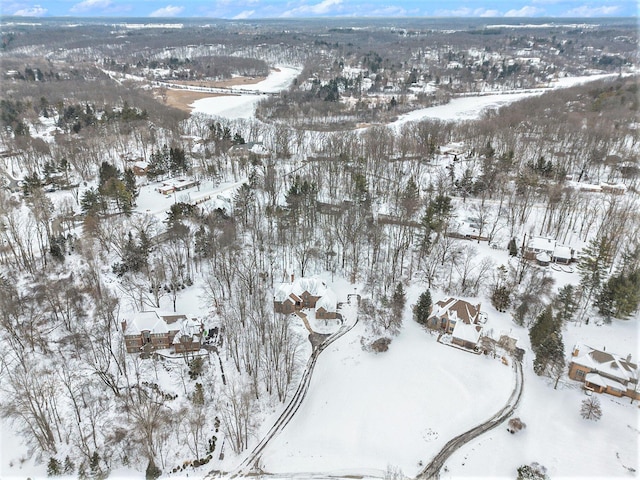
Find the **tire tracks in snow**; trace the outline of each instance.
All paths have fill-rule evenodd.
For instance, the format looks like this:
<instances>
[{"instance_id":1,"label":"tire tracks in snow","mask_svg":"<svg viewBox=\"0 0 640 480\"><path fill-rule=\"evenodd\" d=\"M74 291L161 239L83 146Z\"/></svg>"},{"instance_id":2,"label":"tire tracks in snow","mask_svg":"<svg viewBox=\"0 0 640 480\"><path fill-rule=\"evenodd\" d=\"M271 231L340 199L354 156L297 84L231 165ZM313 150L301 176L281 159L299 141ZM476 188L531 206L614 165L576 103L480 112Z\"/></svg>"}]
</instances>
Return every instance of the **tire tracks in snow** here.
<instances>
[{"instance_id":1,"label":"tire tracks in snow","mask_svg":"<svg viewBox=\"0 0 640 480\"><path fill-rule=\"evenodd\" d=\"M292 419L302 404L307 394L313 373L318 357L327 347L353 329L358 322L357 312L355 320L351 325L343 326L335 333L327 338L325 341L314 348L305 368L300 382L288 405L267 433L242 463L233 471L229 473L229 478L234 478L248 476L260 470L258 466L258 462L269 441L271 441ZM212 478L210 473L206 478Z\"/></svg>"},{"instance_id":2,"label":"tire tracks in snow","mask_svg":"<svg viewBox=\"0 0 640 480\"><path fill-rule=\"evenodd\" d=\"M440 471L449 457L464 445L474 439L486 432L496 427L502 423L513 414L521 399L523 390L523 375L522 362L512 359L516 376L516 381L511 394L505 406L486 421L479 425L451 439L422 471L416 477L417 480L423 480L439 478Z\"/></svg>"}]
</instances>

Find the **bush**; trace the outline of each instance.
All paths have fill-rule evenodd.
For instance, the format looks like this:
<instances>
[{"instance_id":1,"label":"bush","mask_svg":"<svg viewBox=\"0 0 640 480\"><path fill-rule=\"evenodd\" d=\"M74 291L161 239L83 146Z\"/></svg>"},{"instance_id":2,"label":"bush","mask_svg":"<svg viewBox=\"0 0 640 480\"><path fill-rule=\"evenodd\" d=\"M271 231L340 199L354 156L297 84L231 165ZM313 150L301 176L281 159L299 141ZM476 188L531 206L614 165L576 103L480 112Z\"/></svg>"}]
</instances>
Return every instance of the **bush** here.
<instances>
[{"instance_id":1,"label":"bush","mask_svg":"<svg viewBox=\"0 0 640 480\"><path fill-rule=\"evenodd\" d=\"M518 477L517 475L517 480L546 480L549 478L546 473L546 469L545 467L534 462L530 465L523 465L517 469Z\"/></svg>"},{"instance_id":2,"label":"bush","mask_svg":"<svg viewBox=\"0 0 640 480\"><path fill-rule=\"evenodd\" d=\"M371 345L372 350L377 353L387 352L389 344L391 343L391 339L387 337L383 337L374 341Z\"/></svg>"},{"instance_id":3,"label":"bush","mask_svg":"<svg viewBox=\"0 0 640 480\"><path fill-rule=\"evenodd\" d=\"M516 417L509 420L507 430L512 434L513 434L525 428L526 428L526 424Z\"/></svg>"},{"instance_id":4,"label":"bush","mask_svg":"<svg viewBox=\"0 0 640 480\"><path fill-rule=\"evenodd\" d=\"M162 472L155 464L154 460L150 458L148 465L146 469L145 476L146 480L155 480L161 476Z\"/></svg>"}]
</instances>

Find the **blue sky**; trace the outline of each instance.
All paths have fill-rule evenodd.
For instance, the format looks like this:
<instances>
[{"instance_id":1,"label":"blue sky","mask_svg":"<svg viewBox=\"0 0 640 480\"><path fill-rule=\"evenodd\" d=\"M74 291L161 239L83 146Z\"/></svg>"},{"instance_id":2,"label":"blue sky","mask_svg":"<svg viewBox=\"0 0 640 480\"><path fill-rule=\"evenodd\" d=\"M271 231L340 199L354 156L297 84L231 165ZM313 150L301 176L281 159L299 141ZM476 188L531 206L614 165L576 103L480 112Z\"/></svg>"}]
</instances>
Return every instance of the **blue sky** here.
<instances>
[{"instance_id":1,"label":"blue sky","mask_svg":"<svg viewBox=\"0 0 640 480\"><path fill-rule=\"evenodd\" d=\"M454 0L444 1L422 0L42 0L35 2L20 0L0 0L0 12L4 15L16 15L38 17L59 16L108 17L171 17L175 18L202 17L233 19L358 16L399 17L405 16L476 17L624 17L638 16L638 4L636 0Z\"/></svg>"}]
</instances>

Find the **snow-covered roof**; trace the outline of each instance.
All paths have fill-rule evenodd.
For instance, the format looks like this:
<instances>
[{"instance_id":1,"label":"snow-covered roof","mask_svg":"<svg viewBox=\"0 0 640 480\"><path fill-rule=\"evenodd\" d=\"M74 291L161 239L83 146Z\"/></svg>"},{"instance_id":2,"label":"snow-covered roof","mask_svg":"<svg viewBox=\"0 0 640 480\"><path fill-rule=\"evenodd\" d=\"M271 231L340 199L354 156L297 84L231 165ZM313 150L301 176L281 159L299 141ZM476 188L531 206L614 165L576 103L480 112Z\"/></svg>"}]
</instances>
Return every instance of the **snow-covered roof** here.
<instances>
[{"instance_id":1,"label":"snow-covered roof","mask_svg":"<svg viewBox=\"0 0 640 480\"><path fill-rule=\"evenodd\" d=\"M463 322L456 322L452 334L452 338L457 338L468 342L477 343L480 337L481 332L482 328L480 325L471 324L467 324Z\"/></svg>"},{"instance_id":2,"label":"snow-covered roof","mask_svg":"<svg viewBox=\"0 0 640 480\"><path fill-rule=\"evenodd\" d=\"M328 312L335 312L337 309L337 297L332 290L327 288L325 292L321 298L317 301L316 306L316 310L323 308Z\"/></svg>"},{"instance_id":3,"label":"snow-covered roof","mask_svg":"<svg viewBox=\"0 0 640 480\"><path fill-rule=\"evenodd\" d=\"M536 260L538 260L540 262L547 262L547 263L551 261L551 256L546 252L545 251L538 253L536 256Z\"/></svg>"},{"instance_id":4,"label":"snow-covered roof","mask_svg":"<svg viewBox=\"0 0 640 480\"><path fill-rule=\"evenodd\" d=\"M600 373L620 379L624 381L637 381L638 377L638 368L637 364L632 363L630 356L625 358L615 354L599 350L583 345L578 345L574 348L583 354L573 359L572 362L596 371Z\"/></svg>"},{"instance_id":5,"label":"snow-covered roof","mask_svg":"<svg viewBox=\"0 0 640 480\"><path fill-rule=\"evenodd\" d=\"M445 316L454 321L459 319L468 324L475 322L480 310L480 304L476 305L475 306L466 301L453 298L449 298L444 300L439 301L434 304L433 316L441 318Z\"/></svg>"},{"instance_id":6,"label":"snow-covered roof","mask_svg":"<svg viewBox=\"0 0 640 480\"><path fill-rule=\"evenodd\" d=\"M532 236L529 240L527 246L528 249L536 251L545 251L549 253L553 252L556 246L556 242L554 239L545 237Z\"/></svg>"},{"instance_id":7,"label":"snow-covered roof","mask_svg":"<svg viewBox=\"0 0 640 480\"><path fill-rule=\"evenodd\" d=\"M180 328L178 332L175 336L172 342L173 344L180 343L183 336L189 337L189 341L198 341L200 336L202 333L202 322L194 318L189 317L185 317L181 322Z\"/></svg>"},{"instance_id":8,"label":"snow-covered roof","mask_svg":"<svg viewBox=\"0 0 640 480\"><path fill-rule=\"evenodd\" d=\"M152 333L168 333L169 330L165 321L154 311L145 311L137 313L129 322L128 320L126 330L124 333L127 335L133 335L138 334L144 331L149 331Z\"/></svg>"},{"instance_id":9,"label":"snow-covered roof","mask_svg":"<svg viewBox=\"0 0 640 480\"><path fill-rule=\"evenodd\" d=\"M590 373L585 376L585 381L590 383L604 387L610 387L618 390L625 391L627 390L627 387L621 383L611 379L603 377L596 373Z\"/></svg>"},{"instance_id":10,"label":"snow-covered roof","mask_svg":"<svg viewBox=\"0 0 640 480\"><path fill-rule=\"evenodd\" d=\"M315 278L302 277L291 283L282 283L275 288L274 295L274 300L279 301L284 301L292 294L299 298L305 291L314 296L324 296L328 289L326 285L322 280Z\"/></svg>"},{"instance_id":11,"label":"snow-covered roof","mask_svg":"<svg viewBox=\"0 0 640 480\"><path fill-rule=\"evenodd\" d=\"M570 247L563 245L556 245L556 246L553 252L553 256L557 258L567 259L571 259L572 258L571 249Z\"/></svg>"}]
</instances>

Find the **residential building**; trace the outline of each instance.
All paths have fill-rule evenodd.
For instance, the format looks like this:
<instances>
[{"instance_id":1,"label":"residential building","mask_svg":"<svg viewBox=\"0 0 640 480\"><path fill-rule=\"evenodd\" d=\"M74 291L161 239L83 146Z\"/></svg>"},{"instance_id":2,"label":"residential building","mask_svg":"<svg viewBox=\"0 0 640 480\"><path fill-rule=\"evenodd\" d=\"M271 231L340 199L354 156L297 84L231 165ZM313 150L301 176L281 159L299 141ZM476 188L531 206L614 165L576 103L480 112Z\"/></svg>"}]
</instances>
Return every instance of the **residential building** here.
<instances>
[{"instance_id":1,"label":"residential building","mask_svg":"<svg viewBox=\"0 0 640 480\"><path fill-rule=\"evenodd\" d=\"M337 318L337 299L335 293L330 289L326 285L322 280L315 278L301 278L294 281L292 277L292 283L282 283L275 289L274 296L274 309L276 313L290 314L305 309L311 309L315 310L316 318L325 319L333 319Z\"/></svg>"},{"instance_id":2,"label":"residential building","mask_svg":"<svg viewBox=\"0 0 640 480\"><path fill-rule=\"evenodd\" d=\"M569 377L573 379L584 383L585 389L600 393L607 393L618 397L625 396L635 399L640 399L640 392L638 388L638 365L632 362L632 356L623 357L605 350L599 350L583 345L575 345L572 355L572 360L569 365Z\"/></svg>"},{"instance_id":3,"label":"residential building","mask_svg":"<svg viewBox=\"0 0 640 480\"><path fill-rule=\"evenodd\" d=\"M202 322L197 319L184 315L160 315L155 311L143 311L122 322L122 330L124 335L125 345L128 353L142 352L146 349L155 350L173 348L175 353L191 352L200 350L204 328Z\"/></svg>"},{"instance_id":4,"label":"residential building","mask_svg":"<svg viewBox=\"0 0 640 480\"><path fill-rule=\"evenodd\" d=\"M468 349L475 349L479 340L482 330L480 309L482 304L474 305L466 301L453 298L449 298L437 302L433 305L431 315L427 321L428 328L452 335L452 343Z\"/></svg>"}]
</instances>

